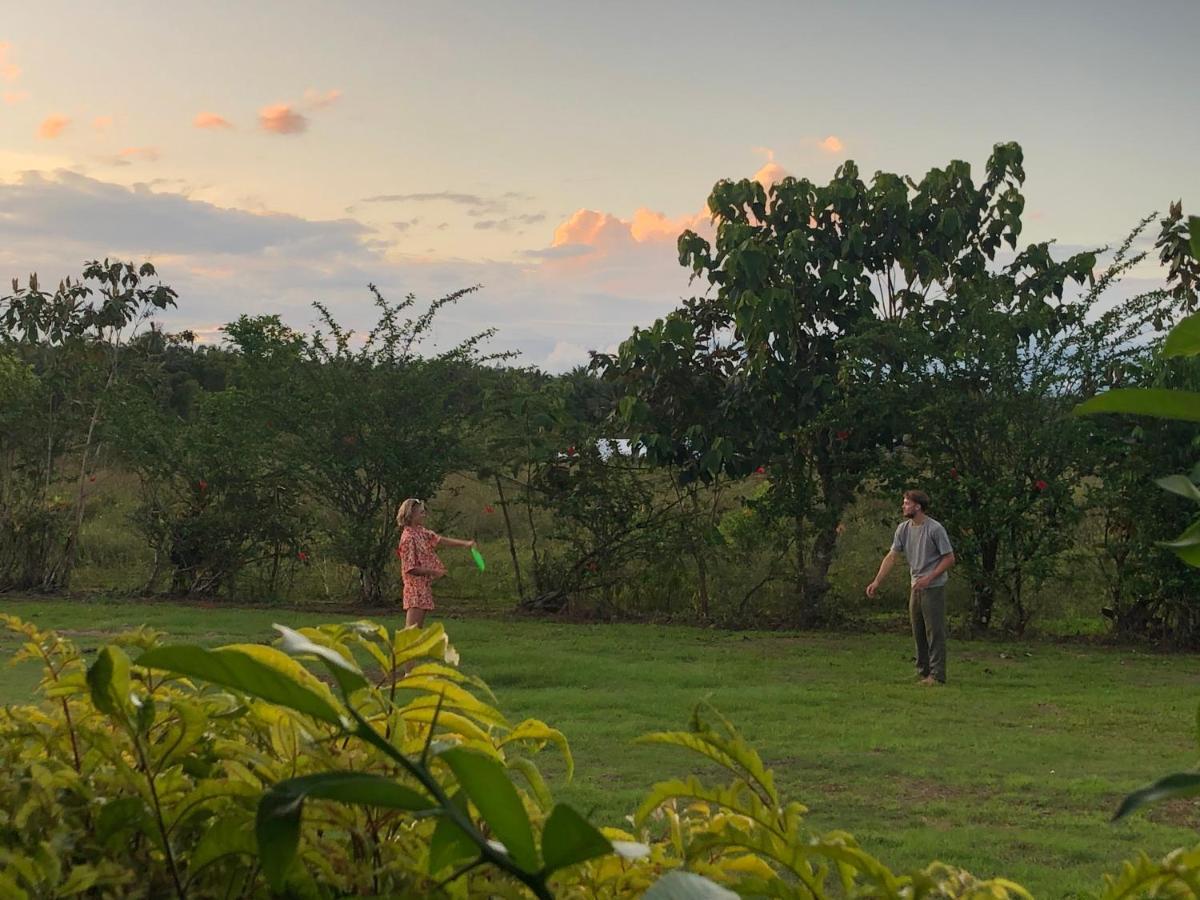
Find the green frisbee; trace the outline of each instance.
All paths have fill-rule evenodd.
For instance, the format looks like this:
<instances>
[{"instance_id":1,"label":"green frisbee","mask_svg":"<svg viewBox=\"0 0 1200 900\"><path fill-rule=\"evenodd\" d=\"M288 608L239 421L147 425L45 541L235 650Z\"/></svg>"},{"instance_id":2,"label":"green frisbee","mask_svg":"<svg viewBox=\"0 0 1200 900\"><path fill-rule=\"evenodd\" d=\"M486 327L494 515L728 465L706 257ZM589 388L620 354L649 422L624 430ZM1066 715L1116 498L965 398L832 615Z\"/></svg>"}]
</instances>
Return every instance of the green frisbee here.
<instances>
[{"instance_id":1,"label":"green frisbee","mask_svg":"<svg viewBox=\"0 0 1200 900\"><path fill-rule=\"evenodd\" d=\"M485 561L482 555L476 547L471 547L470 550L475 563L479 570L481 572L485 571Z\"/></svg>"}]
</instances>

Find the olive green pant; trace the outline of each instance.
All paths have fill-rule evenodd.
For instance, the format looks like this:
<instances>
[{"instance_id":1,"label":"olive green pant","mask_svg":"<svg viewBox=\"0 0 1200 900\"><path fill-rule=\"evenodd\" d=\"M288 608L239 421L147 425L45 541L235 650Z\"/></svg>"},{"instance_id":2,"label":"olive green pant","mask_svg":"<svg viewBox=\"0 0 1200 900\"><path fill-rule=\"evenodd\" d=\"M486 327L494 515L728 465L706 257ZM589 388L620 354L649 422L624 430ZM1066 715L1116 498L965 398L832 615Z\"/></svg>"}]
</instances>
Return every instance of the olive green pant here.
<instances>
[{"instance_id":1,"label":"olive green pant","mask_svg":"<svg viewBox=\"0 0 1200 900\"><path fill-rule=\"evenodd\" d=\"M930 676L943 684L946 680L946 642L945 585L937 587L928 587L922 590L911 589L909 606L910 619L916 650L916 667L920 677Z\"/></svg>"}]
</instances>

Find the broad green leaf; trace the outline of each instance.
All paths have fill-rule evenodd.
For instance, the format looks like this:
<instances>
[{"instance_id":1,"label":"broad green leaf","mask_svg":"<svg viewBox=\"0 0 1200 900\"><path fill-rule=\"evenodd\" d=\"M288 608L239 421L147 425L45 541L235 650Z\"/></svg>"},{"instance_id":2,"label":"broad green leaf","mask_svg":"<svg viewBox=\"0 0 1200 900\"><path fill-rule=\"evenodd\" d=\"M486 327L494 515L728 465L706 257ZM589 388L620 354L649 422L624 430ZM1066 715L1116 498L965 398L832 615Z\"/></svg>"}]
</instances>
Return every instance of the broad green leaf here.
<instances>
[{"instance_id":1,"label":"broad green leaf","mask_svg":"<svg viewBox=\"0 0 1200 900\"><path fill-rule=\"evenodd\" d=\"M501 763L479 753L455 747L439 756L451 768L467 796L476 807L498 840L503 843L512 859L527 872L537 872L538 862L532 828L521 798L509 778L507 771Z\"/></svg>"},{"instance_id":2,"label":"broad green leaf","mask_svg":"<svg viewBox=\"0 0 1200 900\"><path fill-rule=\"evenodd\" d=\"M425 657L453 664L457 663L458 656L451 646L443 627L439 622L430 626L421 628L407 628L395 631L392 643L392 653L399 665L410 660Z\"/></svg>"},{"instance_id":3,"label":"broad green leaf","mask_svg":"<svg viewBox=\"0 0 1200 900\"><path fill-rule=\"evenodd\" d=\"M140 666L165 670L232 688L273 703L304 713L331 724L342 725L342 718L329 688L295 660L277 649L251 644L236 644L212 650L189 645L174 645L155 648L143 653L136 662Z\"/></svg>"},{"instance_id":4,"label":"broad green leaf","mask_svg":"<svg viewBox=\"0 0 1200 900\"><path fill-rule=\"evenodd\" d=\"M643 900L738 900L738 895L705 877L681 870L672 870L654 883L643 895Z\"/></svg>"},{"instance_id":5,"label":"broad green leaf","mask_svg":"<svg viewBox=\"0 0 1200 900\"><path fill-rule=\"evenodd\" d=\"M108 645L101 649L96 659L87 671L87 680L93 704L102 712L109 716L123 720L128 720L130 711L130 665L128 657L119 647Z\"/></svg>"},{"instance_id":6,"label":"broad green leaf","mask_svg":"<svg viewBox=\"0 0 1200 900\"><path fill-rule=\"evenodd\" d=\"M499 746L503 747L511 743L519 741L552 742L560 751L566 763L566 778L568 782L572 779L574 768L573 758L566 737L562 732L547 725L542 720L528 719L521 722L499 742Z\"/></svg>"},{"instance_id":7,"label":"broad green leaf","mask_svg":"<svg viewBox=\"0 0 1200 900\"><path fill-rule=\"evenodd\" d=\"M185 756L203 736L208 726L208 717L203 708L192 702L183 700L172 702L169 713L176 717L172 722L168 716L168 725L164 737L155 744L161 748L161 754L155 761L156 768Z\"/></svg>"},{"instance_id":8,"label":"broad green leaf","mask_svg":"<svg viewBox=\"0 0 1200 900\"><path fill-rule=\"evenodd\" d=\"M1190 356L1200 354L1200 313L1195 313L1182 320L1172 328L1165 341L1162 352L1165 357ZM1200 236L1193 233L1193 239Z\"/></svg>"},{"instance_id":9,"label":"broad green leaf","mask_svg":"<svg viewBox=\"0 0 1200 900\"><path fill-rule=\"evenodd\" d=\"M1113 821L1118 821L1140 808L1166 800L1200 795L1200 773L1177 773L1162 778L1150 785L1126 796L1122 801L1113 817Z\"/></svg>"},{"instance_id":10,"label":"broad green leaf","mask_svg":"<svg viewBox=\"0 0 1200 900\"><path fill-rule=\"evenodd\" d=\"M1076 415L1087 415L1099 413L1125 413L1185 421L1200 422L1200 393L1158 388L1122 388L1111 390L1088 400L1076 406L1074 411Z\"/></svg>"},{"instance_id":11,"label":"broad green leaf","mask_svg":"<svg viewBox=\"0 0 1200 900\"><path fill-rule=\"evenodd\" d=\"M757 752L738 736L727 737L706 729L692 732L664 732L647 734L638 738L637 743L663 743L685 748L706 756L761 790L763 797L773 803L778 803L778 796L771 772L765 768Z\"/></svg>"},{"instance_id":12,"label":"broad green leaf","mask_svg":"<svg viewBox=\"0 0 1200 900\"><path fill-rule=\"evenodd\" d=\"M55 888L55 897L67 897L86 892L95 885L100 876L100 872L93 865L83 864L74 866L71 870L66 880Z\"/></svg>"},{"instance_id":13,"label":"broad green leaf","mask_svg":"<svg viewBox=\"0 0 1200 900\"><path fill-rule=\"evenodd\" d=\"M428 705L436 706L441 698L441 703L444 709L457 710L489 724L507 728L508 724L503 715L493 707L481 701L468 691L457 684L441 679L410 675L397 683L396 688L398 692L418 691L426 695L406 705L403 709L422 708Z\"/></svg>"},{"instance_id":14,"label":"broad green leaf","mask_svg":"<svg viewBox=\"0 0 1200 900\"><path fill-rule=\"evenodd\" d=\"M273 793L299 796L305 798L334 800L345 803L411 811L421 811L433 809L437 804L415 789L399 784L390 778L366 772L348 771L329 771L289 779L278 783L268 790Z\"/></svg>"},{"instance_id":15,"label":"broad green leaf","mask_svg":"<svg viewBox=\"0 0 1200 900\"><path fill-rule=\"evenodd\" d=\"M673 779L655 784L634 813L634 823L641 828L652 813L669 800L698 800L726 809L730 812L751 819L766 829L771 830L777 826L778 815L776 810L766 805L747 783L739 781L727 786L712 786L702 783L694 774L685 780Z\"/></svg>"},{"instance_id":16,"label":"broad green leaf","mask_svg":"<svg viewBox=\"0 0 1200 900\"><path fill-rule=\"evenodd\" d=\"M445 679L458 684L469 685L475 689L487 695L493 703L497 701L495 694L487 684L480 677L465 673L458 669L451 666L435 662L424 662L413 667L409 672L409 677L433 677Z\"/></svg>"},{"instance_id":17,"label":"broad green leaf","mask_svg":"<svg viewBox=\"0 0 1200 900\"><path fill-rule=\"evenodd\" d=\"M371 773L335 771L297 777L278 783L264 793L258 805L255 830L263 870L274 890L281 890L296 854L304 800L309 798L334 800L346 803L422 812L436 805L420 794L389 779Z\"/></svg>"},{"instance_id":18,"label":"broad green leaf","mask_svg":"<svg viewBox=\"0 0 1200 900\"><path fill-rule=\"evenodd\" d=\"M1200 259L1200 217L1194 216L1189 216L1189 241L1192 254L1194 258Z\"/></svg>"},{"instance_id":19,"label":"broad green leaf","mask_svg":"<svg viewBox=\"0 0 1200 900\"><path fill-rule=\"evenodd\" d=\"M1190 479L1183 475L1174 475L1155 480L1156 484L1165 490L1195 501L1200 502L1200 491Z\"/></svg>"},{"instance_id":20,"label":"broad green leaf","mask_svg":"<svg viewBox=\"0 0 1200 900\"><path fill-rule=\"evenodd\" d=\"M257 847L253 825L248 820L223 818L211 821L197 843L189 861L190 871L195 872L218 859L231 855L242 855L252 857L256 854Z\"/></svg>"},{"instance_id":21,"label":"broad green leaf","mask_svg":"<svg viewBox=\"0 0 1200 900\"><path fill-rule=\"evenodd\" d=\"M257 810L255 831L258 854L263 872L272 888L281 892L298 849L303 796L288 795L267 791L261 799Z\"/></svg>"},{"instance_id":22,"label":"broad green leaf","mask_svg":"<svg viewBox=\"0 0 1200 900\"><path fill-rule=\"evenodd\" d=\"M465 716L443 709L439 711L434 704L415 708L412 704L403 708L402 714L405 721L429 724L436 720L438 733L447 734L457 734L468 740L490 745L492 740L489 734Z\"/></svg>"},{"instance_id":23,"label":"broad green leaf","mask_svg":"<svg viewBox=\"0 0 1200 900\"><path fill-rule=\"evenodd\" d=\"M460 863L479 855L481 849L448 815L441 815L438 820L430 840L428 872L433 875L454 864ZM465 813L467 804L461 792L450 798L451 803Z\"/></svg>"},{"instance_id":24,"label":"broad green leaf","mask_svg":"<svg viewBox=\"0 0 1200 900\"><path fill-rule=\"evenodd\" d=\"M262 789L246 781L221 776L216 778L202 781L179 803L170 810L171 816L168 820L169 829L174 830L189 817L198 813L206 815L211 801L220 799L239 798L245 801L257 800L261 797Z\"/></svg>"},{"instance_id":25,"label":"broad green leaf","mask_svg":"<svg viewBox=\"0 0 1200 900\"><path fill-rule=\"evenodd\" d=\"M568 805L558 804L552 810L543 827L542 842L542 855L546 874L562 868L614 852L611 843L592 825Z\"/></svg>"},{"instance_id":26,"label":"broad green leaf","mask_svg":"<svg viewBox=\"0 0 1200 900\"><path fill-rule=\"evenodd\" d=\"M531 759L514 755L508 755L505 760L506 767L510 770L520 772L528 784L539 807L544 811L550 808L553 804L553 799L548 787L538 767Z\"/></svg>"},{"instance_id":27,"label":"broad green leaf","mask_svg":"<svg viewBox=\"0 0 1200 900\"><path fill-rule=\"evenodd\" d=\"M1190 566L1200 568L1200 520L1195 522L1173 541L1167 542L1160 542L1160 546L1171 550L1181 559Z\"/></svg>"},{"instance_id":28,"label":"broad green leaf","mask_svg":"<svg viewBox=\"0 0 1200 900\"><path fill-rule=\"evenodd\" d=\"M321 660L337 681L344 697L348 700L351 694L357 690L367 687L367 683L358 666L335 650L318 644L301 633L282 625L272 625L283 636L279 648L290 656L316 656Z\"/></svg>"}]
</instances>

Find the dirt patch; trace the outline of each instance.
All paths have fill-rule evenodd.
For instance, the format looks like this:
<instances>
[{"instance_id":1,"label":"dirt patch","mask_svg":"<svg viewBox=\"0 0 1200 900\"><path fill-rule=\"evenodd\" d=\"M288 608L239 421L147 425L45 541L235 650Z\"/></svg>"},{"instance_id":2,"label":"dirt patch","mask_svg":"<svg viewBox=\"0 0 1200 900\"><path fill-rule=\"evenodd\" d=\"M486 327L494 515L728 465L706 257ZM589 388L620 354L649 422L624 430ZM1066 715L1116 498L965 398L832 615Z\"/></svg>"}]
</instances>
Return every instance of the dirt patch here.
<instances>
[{"instance_id":1,"label":"dirt patch","mask_svg":"<svg viewBox=\"0 0 1200 900\"><path fill-rule=\"evenodd\" d=\"M1157 824L1196 829L1200 822L1200 802L1187 799L1179 799L1158 804L1146 813L1146 818Z\"/></svg>"}]
</instances>

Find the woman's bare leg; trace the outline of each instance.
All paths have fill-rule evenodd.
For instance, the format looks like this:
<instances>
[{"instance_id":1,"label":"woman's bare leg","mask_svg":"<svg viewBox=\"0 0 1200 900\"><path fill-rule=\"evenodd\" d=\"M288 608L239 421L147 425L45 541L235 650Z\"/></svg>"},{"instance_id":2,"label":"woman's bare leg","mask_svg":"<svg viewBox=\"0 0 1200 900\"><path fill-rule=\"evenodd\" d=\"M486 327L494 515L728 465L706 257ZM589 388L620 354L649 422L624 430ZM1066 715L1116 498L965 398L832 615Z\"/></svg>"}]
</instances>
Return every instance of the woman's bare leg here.
<instances>
[{"instance_id":1,"label":"woman's bare leg","mask_svg":"<svg viewBox=\"0 0 1200 900\"><path fill-rule=\"evenodd\" d=\"M406 628L416 627L418 628L423 627L423 623L427 612L426 610L413 607L406 610ZM403 676L407 676L415 664L413 660L410 660L403 665Z\"/></svg>"}]
</instances>

